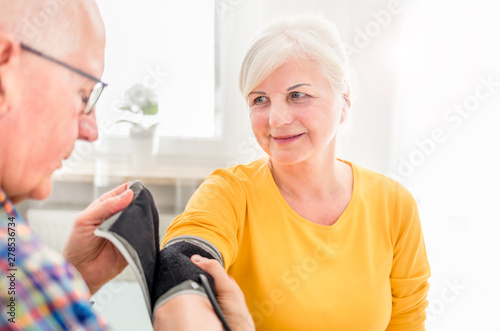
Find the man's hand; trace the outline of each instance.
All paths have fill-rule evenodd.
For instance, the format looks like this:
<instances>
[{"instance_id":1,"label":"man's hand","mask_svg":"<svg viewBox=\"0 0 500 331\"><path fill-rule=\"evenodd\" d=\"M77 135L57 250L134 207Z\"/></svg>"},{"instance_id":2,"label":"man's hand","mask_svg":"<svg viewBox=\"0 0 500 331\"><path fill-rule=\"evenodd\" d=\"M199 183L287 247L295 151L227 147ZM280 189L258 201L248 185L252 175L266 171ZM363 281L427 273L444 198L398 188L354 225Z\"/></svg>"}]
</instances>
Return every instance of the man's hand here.
<instances>
[{"instance_id":1,"label":"man's hand","mask_svg":"<svg viewBox=\"0 0 500 331\"><path fill-rule=\"evenodd\" d=\"M193 255L190 260L213 277L217 294L217 300L228 323L232 330L237 331L246 331L255 330L254 322L246 305L244 295L240 288L234 279L228 274L217 260L209 259L197 255Z\"/></svg>"},{"instance_id":2,"label":"man's hand","mask_svg":"<svg viewBox=\"0 0 500 331\"><path fill-rule=\"evenodd\" d=\"M127 188L128 182L103 195L78 215L70 235L63 252L64 257L75 266L86 282L93 295L100 287L123 271L127 264L125 260L121 254L112 243L105 239L94 235L94 230L98 228L103 222L114 214L124 209L130 204L133 199L133 192Z\"/></svg>"}]
</instances>

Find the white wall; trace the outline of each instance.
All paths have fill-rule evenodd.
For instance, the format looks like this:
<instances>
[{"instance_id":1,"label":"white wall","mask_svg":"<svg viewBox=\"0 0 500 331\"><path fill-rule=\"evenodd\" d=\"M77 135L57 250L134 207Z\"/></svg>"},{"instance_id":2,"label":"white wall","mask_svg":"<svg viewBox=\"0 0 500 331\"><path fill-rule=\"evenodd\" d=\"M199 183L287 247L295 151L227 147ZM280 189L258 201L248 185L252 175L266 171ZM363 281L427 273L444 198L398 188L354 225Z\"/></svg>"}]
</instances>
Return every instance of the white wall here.
<instances>
[{"instance_id":1,"label":"white wall","mask_svg":"<svg viewBox=\"0 0 500 331\"><path fill-rule=\"evenodd\" d=\"M491 1L422 1L408 3L401 17L401 25L394 62L397 69L394 122L392 139L394 147L391 157L391 172L410 189L418 200L432 271L428 330L499 330L500 324L497 313L499 309L500 243L497 236L500 232L500 217L497 210L500 194L497 188L500 183L498 146L500 141L500 112L500 46L496 34L500 29L498 4Z\"/></svg>"}]
</instances>

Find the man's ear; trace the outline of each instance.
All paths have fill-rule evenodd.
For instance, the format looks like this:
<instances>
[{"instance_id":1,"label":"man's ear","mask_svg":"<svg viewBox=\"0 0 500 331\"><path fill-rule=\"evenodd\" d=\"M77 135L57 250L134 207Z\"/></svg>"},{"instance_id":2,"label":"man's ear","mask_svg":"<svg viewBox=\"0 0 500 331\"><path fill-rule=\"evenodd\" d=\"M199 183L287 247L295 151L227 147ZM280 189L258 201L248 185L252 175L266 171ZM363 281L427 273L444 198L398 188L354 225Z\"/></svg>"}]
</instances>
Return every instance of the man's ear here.
<instances>
[{"instance_id":1,"label":"man's ear","mask_svg":"<svg viewBox=\"0 0 500 331\"><path fill-rule=\"evenodd\" d=\"M8 86L9 82L8 78L12 73L13 64L18 63L21 50L19 42L17 42L10 36L3 31L0 31L0 118L4 116L10 109L8 94L11 90L10 86Z\"/></svg>"}]
</instances>

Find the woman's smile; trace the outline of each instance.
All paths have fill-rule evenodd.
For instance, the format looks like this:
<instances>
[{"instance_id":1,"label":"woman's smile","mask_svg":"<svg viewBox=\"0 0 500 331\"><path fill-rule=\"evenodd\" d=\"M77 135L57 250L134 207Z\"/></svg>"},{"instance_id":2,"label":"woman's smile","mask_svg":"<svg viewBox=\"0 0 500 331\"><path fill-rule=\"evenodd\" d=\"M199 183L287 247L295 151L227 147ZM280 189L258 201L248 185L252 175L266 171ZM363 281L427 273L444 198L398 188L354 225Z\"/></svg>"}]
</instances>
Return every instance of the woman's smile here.
<instances>
[{"instance_id":1,"label":"woman's smile","mask_svg":"<svg viewBox=\"0 0 500 331\"><path fill-rule=\"evenodd\" d=\"M271 134L271 136L276 143L279 144L288 144L296 141L306 133L301 133L296 135L291 135L273 136Z\"/></svg>"}]
</instances>

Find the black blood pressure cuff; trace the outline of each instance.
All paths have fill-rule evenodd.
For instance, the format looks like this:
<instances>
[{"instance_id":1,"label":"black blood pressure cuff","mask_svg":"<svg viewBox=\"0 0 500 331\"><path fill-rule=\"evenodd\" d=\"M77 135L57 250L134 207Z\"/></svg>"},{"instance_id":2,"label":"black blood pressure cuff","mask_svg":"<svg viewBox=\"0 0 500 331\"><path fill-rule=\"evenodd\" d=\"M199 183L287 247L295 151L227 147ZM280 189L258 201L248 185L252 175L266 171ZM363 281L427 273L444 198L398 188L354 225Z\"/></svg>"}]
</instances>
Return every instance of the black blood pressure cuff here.
<instances>
[{"instance_id":1,"label":"black blood pressure cuff","mask_svg":"<svg viewBox=\"0 0 500 331\"><path fill-rule=\"evenodd\" d=\"M167 245L160 251L159 256L157 272L155 274L155 285L153 301L154 305L153 316L156 309L169 300L179 295L189 293L201 295L207 297L206 292L200 282L200 274L205 275L209 281L211 289L215 294L215 288L213 278L202 269L195 265L190 259L191 256L197 254L206 258L212 259L217 258L197 245L190 242L182 241L174 237L175 242ZM190 238L192 242L195 238Z\"/></svg>"},{"instance_id":2,"label":"black blood pressure cuff","mask_svg":"<svg viewBox=\"0 0 500 331\"><path fill-rule=\"evenodd\" d=\"M134 181L129 184L128 188L132 190L134 195L132 202L123 210L115 214L99 226L94 233L97 236L105 238L111 242L118 249L130 266L141 288L151 320L152 317L151 294L154 288L154 279L159 249L159 218L157 209L152 195L148 189L139 181Z\"/></svg>"},{"instance_id":3,"label":"black blood pressure cuff","mask_svg":"<svg viewBox=\"0 0 500 331\"><path fill-rule=\"evenodd\" d=\"M219 250L212 244L208 241L195 236L180 236L170 240L164 247L159 254L158 269L156 275L155 283L157 287L155 290L155 300L154 311L167 301L179 295L190 293L202 295L208 298L215 312L226 331L232 330L224 316L216 298L213 278L203 270L190 261L190 257L195 254L201 255L206 258L218 260L222 266L224 265L222 256Z\"/></svg>"},{"instance_id":4,"label":"black blood pressure cuff","mask_svg":"<svg viewBox=\"0 0 500 331\"><path fill-rule=\"evenodd\" d=\"M216 247L206 240L195 236L180 236L172 239L160 251L159 238L159 221L157 209L152 196L148 189L138 180L128 185L134 194L133 200L127 208L108 219L95 231L95 235L105 238L112 242L129 264L138 281L144 296L151 321L154 321L154 312L159 306L178 295L186 293L193 293L208 296L221 321L224 320L215 298L215 289L212 277L200 268L190 261L190 257L195 254L211 259L216 259L223 265L222 256Z\"/></svg>"}]
</instances>

